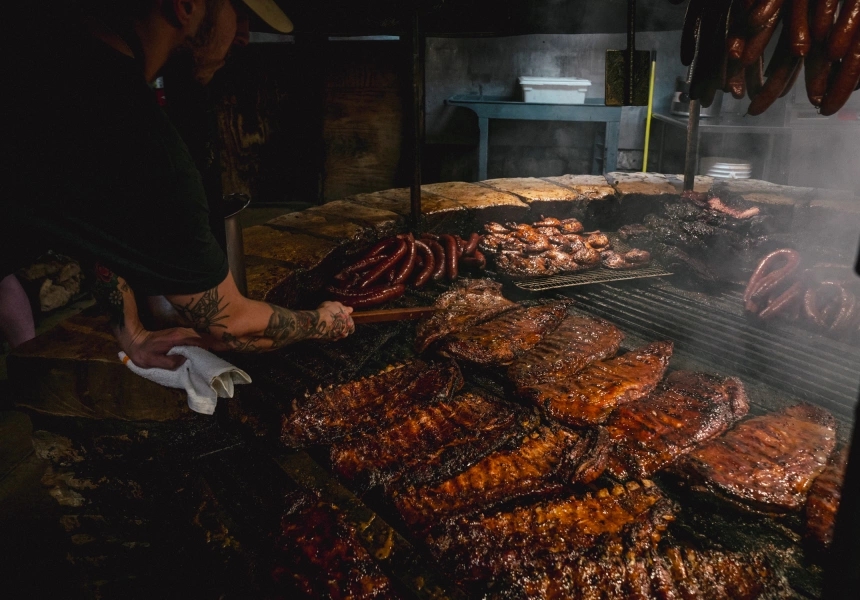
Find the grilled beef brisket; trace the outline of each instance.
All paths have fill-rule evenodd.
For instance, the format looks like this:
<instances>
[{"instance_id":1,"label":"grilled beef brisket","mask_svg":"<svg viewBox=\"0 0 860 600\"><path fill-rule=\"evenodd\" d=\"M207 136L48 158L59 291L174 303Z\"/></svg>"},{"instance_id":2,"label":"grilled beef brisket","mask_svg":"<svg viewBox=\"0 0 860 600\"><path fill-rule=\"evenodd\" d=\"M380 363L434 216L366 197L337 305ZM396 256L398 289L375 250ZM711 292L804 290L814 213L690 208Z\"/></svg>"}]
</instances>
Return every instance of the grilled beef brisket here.
<instances>
[{"instance_id":1,"label":"grilled beef brisket","mask_svg":"<svg viewBox=\"0 0 860 600\"><path fill-rule=\"evenodd\" d=\"M655 342L621 356L596 362L568 379L562 379L519 390L523 395L547 411L549 416L564 423L577 426L586 426L603 422L618 405L639 399L651 392L663 377L672 354L672 342Z\"/></svg>"},{"instance_id":2,"label":"grilled beef brisket","mask_svg":"<svg viewBox=\"0 0 860 600\"><path fill-rule=\"evenodd\" d=\"M508 369L509 377L520 390L537 385L567 379L591 363L614 355L624 337L623 333L613 325L600 319L582 316L567 316L556 329L532 349L516 358Z\"/></svg>"},{"instance_id":3,"label":"grilled beef brisket","mask_svg":"<svg viewBox=\"0 0 860 600\"><path fill-rule=\"evenodd\" d=\"M519 440L515 447L498 450L460 474L437 485L399 490L393 494L394 503L405 523L415 531L443 519L487 509L498 504L533 494L557 491L565 483L589 483L603 472L608 451L606 433L600 428L576 432L557 426L542 426Z\"/></svg>"},{"instance_id":4,"label":"grilled beef brisket","mask_svg":"<svg viewBox=\"0 0 860 600\"><path fill-rule=\"evenodd\" d=\"M812 540L821 548L829 547L833 537L836 515L839 507L844 478L848 457L848 447L844 447L842 451L834 454L824 472L816 478L810 490L806 505L806 517L807 537Z\"/></svg>"},{"instance_id":5,"label":"grilled beef brisket","mask_svg":"<svg viewBox=\"0 0 860 600\"><path fill-rule=\"evenodd\" d=\"M389 483L400 477L408 483L420 483L445 479L468 468L520 432L522 427L533 428L537 418L529 411L472 393L465 393L450 400L410 407L400 412L389 427L348 437L336 443L331 449L331 461L335 472L360 490Z\"/></svg>"},{"instance_id":6,"label":"grilled beef brisket","mask_svg":"<svg viewBox=\"0 0 860 600\"><path fill-rule=\"evenodd\" d=\"M482 365L506 365L513 361L515 357L532 348L557 327L566 316L568 308L574 301L562 300L534 307L514 309L484 323L454 334L443 341L443 353L458 358Z\"/></svg>"},{"instance_id":7,"label":"grilled beef brisket","mask_svg":"<svg viewBox=\"0 0 860 600\"><path fill-rule=\"evenodd\" d=\"M816 406L802 404L789 407L780 411L753 418L739 424L725 434L695 449L677 465L677 470L693 483L696 489L709 491L745 507L776 513L801 509L814 479L824 471L829 457L835 446L835 420L829 412Z\"/></svg>"},{"instance_id":8,"label":"grilled beef brisket","mask_svg":"<svg viewBox=\"0 0 860 600\"><path fill-rule=\"evenodd\" d=\"M433 305L438 309L432 316L418 324L416 328L416 350L421 353L434 342L452 333L465 330L477 324L490 319L504 312L518 307L519 305L504 298L501 291L501 284L485 279L464 280L455 284L453 289L440 295Z\"/></svg>"},{"instance_id":9,"label":"grilled beef brisket","mask_svg":"<svg viewBox=\"0 0 860 600\"><path fill-rule=\"evenodd\" d=\"M652 393L636 402L619 407L610 417L605 425L614 446L608 470L619 479L648 477L705 441L725 431L738 419L748 412L748 403L742 383L734 378L721 379L710 375L679 371L673 373Z\"/></svg>"},{"instance_id":10,"label":"grilled beef brisket","mask_svg":"<svg viewBox=\"0 0 860 600\"><path fill-rule=\"evenodd\" d=\"M282 418L281 440L286 446L295 447L329 443L348 434L375 429L391 423L399 408L448 398L464 384L458 367L453 362L431 365L422 361L413 361L382 373L317 392L301 402L295 401L294 411Z\"/></svg>"}]
</instances>

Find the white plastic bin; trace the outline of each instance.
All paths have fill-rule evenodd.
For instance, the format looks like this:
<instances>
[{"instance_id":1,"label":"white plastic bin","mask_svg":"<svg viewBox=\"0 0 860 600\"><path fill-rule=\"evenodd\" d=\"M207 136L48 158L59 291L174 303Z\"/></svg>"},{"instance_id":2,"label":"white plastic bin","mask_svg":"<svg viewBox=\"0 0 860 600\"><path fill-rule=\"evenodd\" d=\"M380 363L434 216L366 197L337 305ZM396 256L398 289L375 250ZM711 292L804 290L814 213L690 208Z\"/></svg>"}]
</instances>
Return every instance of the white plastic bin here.
<instances>
[{"instance_id":1,"label":"white plastic bin","mask_svg":"<svg viewBox=\"0 0 860 600\"><path fill-rule=\"evenodd\" d=\"M536 77L520 76L518 80L522 90L524 102L559 104L584 104L587 90L592 85L589 80L574 78L550 77Z\"/></svg>"}]
</instances>

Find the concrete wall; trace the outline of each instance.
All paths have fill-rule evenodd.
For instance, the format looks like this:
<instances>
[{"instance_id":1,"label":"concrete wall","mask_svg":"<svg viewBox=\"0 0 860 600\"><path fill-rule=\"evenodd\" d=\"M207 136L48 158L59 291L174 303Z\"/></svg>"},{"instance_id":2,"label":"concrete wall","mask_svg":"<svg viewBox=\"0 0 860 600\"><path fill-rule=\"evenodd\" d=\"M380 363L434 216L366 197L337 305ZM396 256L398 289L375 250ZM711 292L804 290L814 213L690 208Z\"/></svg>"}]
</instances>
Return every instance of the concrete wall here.
<instances>
[{"instance_id":1,"label":"concrete wall","mask_svg":"<svg viewBox=\"0 0 860 600\"><path fill-rule=\"evenodd\" d=\"M588 34L568 35L554 34L483 38L428 38L426 54L426 125L428 149L428 177L474 180L477 176L476 152L478 135L477 118L467 109L444 106L445 99L456 94L476 94L515 97L518 92L517 77L521 75L579 77L592 81L588 98L604 97L604 72L605 50L626 47L625 34ZM547 176L590 171L593 136L602 136L603 125L570 123L491 121L488 177L540 175ZM637 33L637 49L657 51L657 78L655 86L655 106L667 111L676 76L687 73L678 60L680 31ZM624 107L618 148L624 150L641 150L644 142L645 107Z\"/></svg>"}]
</instances>

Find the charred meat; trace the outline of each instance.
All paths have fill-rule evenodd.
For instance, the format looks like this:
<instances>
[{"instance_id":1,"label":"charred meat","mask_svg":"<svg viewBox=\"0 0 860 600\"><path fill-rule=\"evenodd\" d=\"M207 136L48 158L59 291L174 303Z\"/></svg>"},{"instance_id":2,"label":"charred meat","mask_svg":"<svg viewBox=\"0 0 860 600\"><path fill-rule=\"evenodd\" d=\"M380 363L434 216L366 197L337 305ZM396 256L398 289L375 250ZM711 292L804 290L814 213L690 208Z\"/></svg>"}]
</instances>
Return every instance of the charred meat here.
<instances>
[{"instance_id":1,"label":"charred meat","mask_svg":"<svg viewBox=\"0 0 860 600\"><path fill-rule=\"evenodd\" d=\"M532 348L557 327L565 317L572 301L562 300L534 307L514 309L484 323L446 337L442 344L444 354L482 365L509 365L515 357Z\"/></svg>"},{"instance_id":2,"label":"charred meat","mask_svg":"<svg viewBox=\"0 0 860 600\"><path fill-rule=\"evenodd\" d=\"M603 471L608 451L608 442L605 432L600 428L574 432L558 426L543 426L518 439L513 447L507 446L491 454L462 473L437 485L395 491L394 502L402 518L413 530L424 528L442 519L488 509L498 504L526 496L557 491L566 483L587 483L597 478Z\"/></svg>"},{"instance_id":3,"label":"charred meat","mask_svg":"<svg viewBox=\"0 0 860 600\"><path fill-rule=\"evenodd\" d=\"M416 350L422 353L430 344L452 333L464 330L496 316L504 312L518 307L517 304L504 298L501 291L501 284L485 279L478 280L465 280L457 283L453 289L441 295L433 305L438 309L429 319L420 322L416 328Z\"/></svg>"},{"instance_id":4,"label":"charred meat","mask_svg":"<svg viewBox=\"0 0 860 600\"><path fill-rule=\"evenodd\" d=\"M540 567L574 559L599 545L605 547L620 543L632 550L642 550L650 547L673 518L676 511L674 503L665 497L652 482L646 480L602 489L596 492L542 501L491 515L459 518L439 526L428 538L428 545L454 573L457 578L466 584L498 578L505 575L529 573Z\"/></svg>"},{"instance_id":5,"label":"charred meat","mask_svg":"<svg viewBox=\"0 0 860 600\"><path fill-rule=\"evenodd\" d=\"M452 399L422 406L416 406L400 412L391 426L369 433L348 437L332 446L330 456L334 471L361 491L399 479L405 483L423 483L445 479L470 467L526 428L534 427L536 418L522 409L472 393L465 393Z\"/></svg>"},{"instance_id":6,"label":"charred meat","mask_svg":"<svg viewBox=\"0 0 860 600\"><path fill-rule=\"evenodd\" d=\"M591 363L615 355L625 335L613 325L600 319L582 316L567 316L557 329L532 349L514 360L508 370L508 376L520 390L540 384L568 379Z\"/></svg>"},{"instance_id":7,"label":"charred meat","mask_svg":"<svg viewBox=\"0 0 860 600\"><path fill-rule=\"evenodd\" d=\"M375 429L391 423L398 409L449 398L463 386L462 375L455 363L428 364L422 361L412 361L376 375L320 390L302 401L296 400L292 412L282 418L281 441L290 448L329 443L346 435Z\"/></svg>"},{"instance_id":8,"label":"charred meat","mask_svg":"<svg viewBox=\"0 0 860 600\"><path fill-rule=\"evenodd\" d=\"M618 405L637 400L650 393L663 377L672 354L673 346L671 342L655 342L621 356L596 362L568 379L560 379L520 390L523 395L544 409L551 418L570 425L585 426L603 422Z\"/></svg>"},{"instance_id":9,"label":"charred meat","mask_svg":"<svg viewBox=\"0 0 860 600\"><path fill-rule=\"evenodd\" d=\"M812 405L802 404L750 419L741 423L725 434L694 450L677 465L677 470L689 480L697 489L710 491L741 506L772 513L779 513L801 509L814 479L824 471L829 457L835 446L835 420L828 411Z\"/></svg>"},{"instance_id":10,"label":"charred meat","mask_svg":"<svg viewBox=\"0 0 860 600\"><path fill-rule=\"evenodd\" d=\"M656 390L641 400L619 407L610 417L605 424L614 446L608 470L619 479L647 477L670 464L703 442L723 433L748 411L748 403L742 383L734 378L723 379L705 374L679 371L670 374Z\"/></svg>"},{"instance_id":11,"label":"charred meat","mask_svg":"<svg viewBox=\"0 0 860 600\"><path fill-rule=\"evenodd\" d=\"M832 541L836 516L839 506L848 456L848 447L834 454L825 470L814 482L810 490L806 505L806 517L807 537L821 548L828 548Z\"/></svg>"},{"instance_id":12,"label":"charred meat","mask_svg":"<svg viewBox=\"0 0 860 600\"><path fill-rule=\"evenodd\" d=\"M289 514L283 517L275 548L275 564L271 572L277 597L290 598L352 598L359 600L385 599L398 597L389 579L382 571L359 540L355 529L349 525L335 507L315 499L306 499L291 510Z\"/></svg>"}]
</instances>

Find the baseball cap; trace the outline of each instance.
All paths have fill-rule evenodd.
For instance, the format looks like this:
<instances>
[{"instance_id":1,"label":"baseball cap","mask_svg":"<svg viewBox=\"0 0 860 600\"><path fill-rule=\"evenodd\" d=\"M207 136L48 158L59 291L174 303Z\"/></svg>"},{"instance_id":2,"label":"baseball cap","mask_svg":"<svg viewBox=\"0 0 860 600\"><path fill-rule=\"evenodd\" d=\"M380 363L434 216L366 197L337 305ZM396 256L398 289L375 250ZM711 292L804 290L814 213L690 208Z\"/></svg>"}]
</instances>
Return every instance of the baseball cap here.
<instances>
[{"instance_id":1,"label":"baseball cap","mask_svg":"<svg viewBox=\"0 0 860 600\"><path fill-rule=\"evenodd\" d=\"M281 33L290 33L293 29L293 25L291 21L274 0L242 0L253 12L272 28Z\"/></svg>"}]
</instances>

